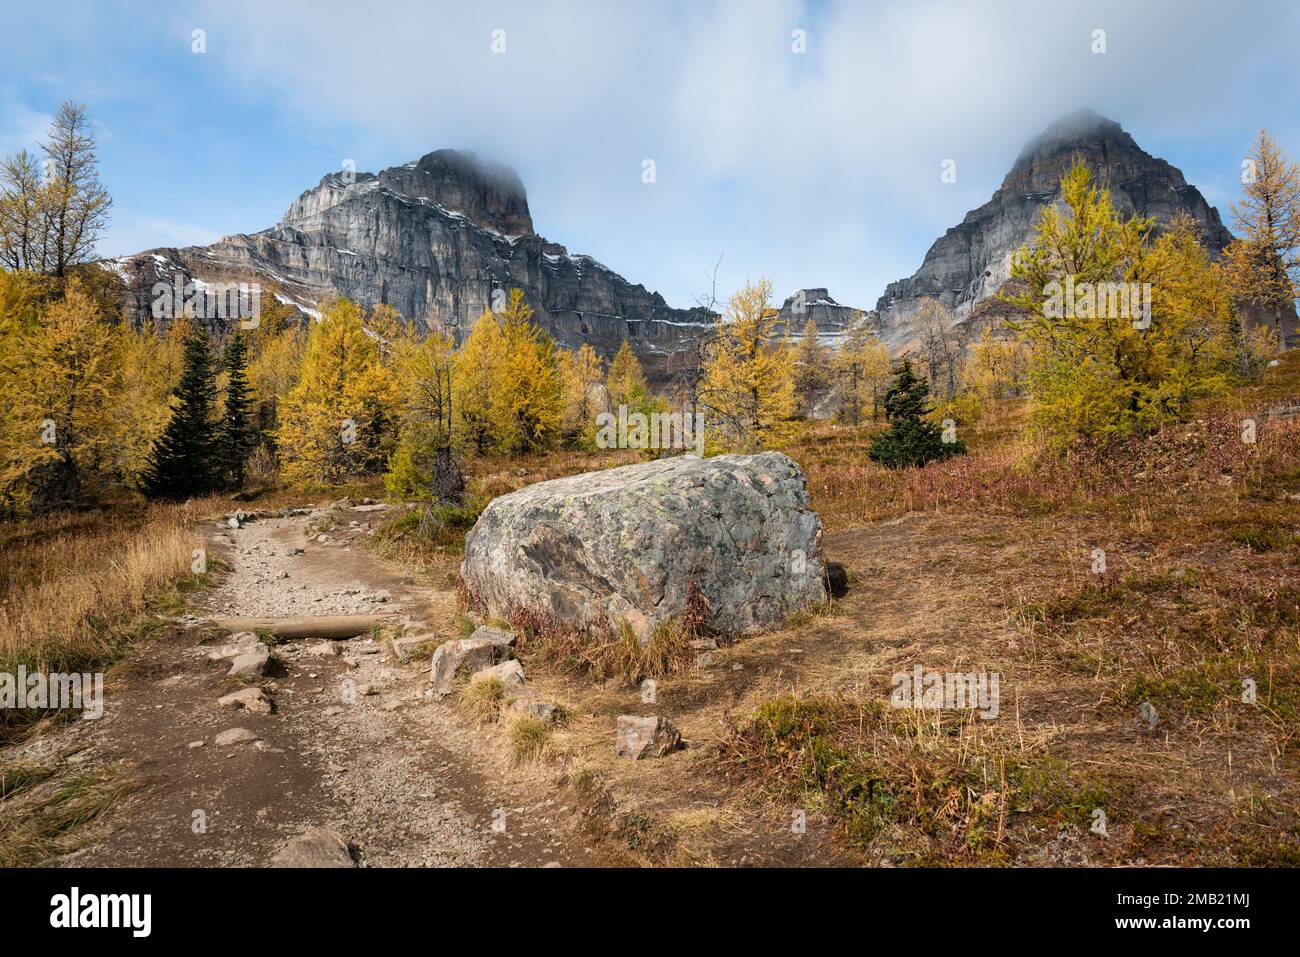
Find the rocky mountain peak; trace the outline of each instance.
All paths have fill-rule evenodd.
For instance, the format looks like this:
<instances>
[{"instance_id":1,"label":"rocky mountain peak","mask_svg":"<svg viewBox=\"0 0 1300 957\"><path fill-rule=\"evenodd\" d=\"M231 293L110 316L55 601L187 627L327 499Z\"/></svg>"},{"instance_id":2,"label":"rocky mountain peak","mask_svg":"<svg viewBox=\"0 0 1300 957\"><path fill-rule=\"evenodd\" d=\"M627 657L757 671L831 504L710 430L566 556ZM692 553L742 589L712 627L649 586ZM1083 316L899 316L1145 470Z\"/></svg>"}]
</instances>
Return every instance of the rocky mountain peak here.
<instances>
[{"instance_id":1,"label":"rocky mountain peak","mask_svg":"<svg viewBox=\"0 0 1300 957\"><path fill-rule=\"evenodd\" d=\"M152 250L103 264L123 277L127 287L127 311L137 322L148 318L156 284L256 282L271 295L311 316L331 296L345 296L367 307L386 302L408 320L442 327L459 339L494 300L494 294L520 287L542 326L565 348L588 343L608 359L627 339L654 383L662 384L677 376L692 354L692 344L711 321L705 310L672 310L659 295L627 281L589 256L575 254L535 233L523 182L511 167L483 161L470 152L448 149L428 153L417 161L371 173L343 170L330 173L296 199L279 223L255 233L227 236L211 246Z\"/></svg>"},{"instance_id":2,"label":"rocky mountain peak","mask_svg":"<svg viewBox=\"0 0 1300 957\"><path fill-rule=\"evenodd\" d=\"M482 161L473 152L445 149L429 153L415 162L385 170L377 177L381 185L416 201L425 200L436 203L453 212L461 213L477 224L511 236L534 235L534 230L524 186L516 171L509 166Z\"/></svg>"},{"instance_id":3,"label":"rocky mountain peak","mask_svg":"<svg viewBox=\"0 0 1300 957\"><path fill-rule=\"evenodd\" d=\"M282 216L281 224L313 229L322 213L340 203L370 191L383 190L404 201L435 206L451 215L463 217L479 227L511 237L535 235L525 188L516 171L505 165L481 161L473 152L445 149L429 153L416 161L382 170L379 174L344 170L328 173L316 187L303 193Z\"/></svg>"},{"instance_id":4,"label":"rocky mountain peak","mask_svg":"<svg viewBox=\"0 0 1300 957\"><path fill-rule=\"evenodd\" d=\"M1060 117L1026 144L1000 186L987 203L971 211L933 244L915 275L888 285L876 308L882 338L897 351L906 347L916 334L914 321L922 298L934 298L964 321L978 303L995 295L1010 275L1011 255L1031 238L1042 207L1059 200L1061 176L1079 161L1090 165L1099 183L1110 190L1112 202L1120 214L1150 216L1164 224L1180 213L1190 214L1200 226L1204 243L1216 255L1233 239L1217 212L1175 166L1144 151L1119 123L1085 108Z\"/></svg>"},{"instance_id":5,"label":"rocky mountain peak","mask_svg":"<svg viewBox=\"0 0 1300 957\"><path fill-rule=\"evenodd\" d=\"M1050 156L1062 152L1071 152L1084 148L1096 150L1104 143L1122 144L1126 148L1140 150L1133 138L1123 130L1119 123L1101 115L1090 109L1084 108L1063 115L1051 123L1039 134L1029 140L1021 150L1013 169L1023 166L1037 157Z\"/></svg>"},{"instance_id":6,"label":"rocky mountain peak","mask_svg":"<svg viewBox=\"0 0 1300 957\"><path fill-rule=\"evenodd\" d=\"M778 315L778 330L796 337L801 336L808 321L812 320L816 326L819 336L832 341L844 332L851 322L856 311L853 307L838 303L830 294L826 287L812 287L797 290L783 302Z\"/></svg>"}]
</instances>

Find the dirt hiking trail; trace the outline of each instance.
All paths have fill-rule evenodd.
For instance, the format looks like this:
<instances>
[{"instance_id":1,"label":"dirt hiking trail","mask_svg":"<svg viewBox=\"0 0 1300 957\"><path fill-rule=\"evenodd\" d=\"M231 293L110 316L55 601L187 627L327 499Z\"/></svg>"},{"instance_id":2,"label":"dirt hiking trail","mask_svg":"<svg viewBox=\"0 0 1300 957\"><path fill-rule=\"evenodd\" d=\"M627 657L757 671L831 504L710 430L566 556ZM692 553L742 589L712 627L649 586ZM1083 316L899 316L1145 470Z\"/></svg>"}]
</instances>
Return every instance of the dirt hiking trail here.
<instances>
[{"instance_id":1,"label":"dirt hiking trail","mask_svg":"<svg viewBox=\"0 0 1300 957\"><path fill-rule=\"evenodd\" d=\"M257 714L218 705L219 697L250 685L227 675L231 662L207 658L222 639L191 626L136 643L106 677L104 718L73 723L27 746L37 755L55 750L84 765L121 764L135 786L95 827L93 840L60 861L75 866L262 866L289 840L315 826L328 826L348 841L357 862L366 866L579 866L597 863L574 833L574 815L555 799L550 770L512 767L449 704L427 701L428 659L399 663L390 647L367 635L330 645L316 640L278 642L266 676L255 681L274 702L274 714ZM293 615L376 614L424 624L442 638L454 637L455 593L422 586L367 553L363 542L382 504L284 512L233 528L207 523L209 553L230 566L217 587L193 599L189 619ZM234 728L246 729L259 739L219 746L217 735ZM315 526L327 515L335 521L318 536Z\"/></svg>"}]
</instances>

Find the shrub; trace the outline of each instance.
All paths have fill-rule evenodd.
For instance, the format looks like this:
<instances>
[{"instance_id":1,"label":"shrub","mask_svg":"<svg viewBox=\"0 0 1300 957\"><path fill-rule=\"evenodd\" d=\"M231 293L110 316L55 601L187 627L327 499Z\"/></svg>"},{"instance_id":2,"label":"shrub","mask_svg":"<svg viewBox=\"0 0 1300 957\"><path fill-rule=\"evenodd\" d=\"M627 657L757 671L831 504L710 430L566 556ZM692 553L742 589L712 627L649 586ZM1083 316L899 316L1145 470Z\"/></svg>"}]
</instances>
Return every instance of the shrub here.
<instances>
[{"instance_id":1,"label":"shrub","mask_svg":"<svg viewBox=\"0 0 1300 957\"><path fill-rule=\"evenodd\" d=\"M958 440L945 441L945 432L924 417L929 413L929 387L925 380L916 376L909 360L904 360L897 371L894 384L885 396L885 411L891 427L874 437L868 453L869 458L889 468L918 467L965 452L965 446Z\"/></svg>"}]
</instances>

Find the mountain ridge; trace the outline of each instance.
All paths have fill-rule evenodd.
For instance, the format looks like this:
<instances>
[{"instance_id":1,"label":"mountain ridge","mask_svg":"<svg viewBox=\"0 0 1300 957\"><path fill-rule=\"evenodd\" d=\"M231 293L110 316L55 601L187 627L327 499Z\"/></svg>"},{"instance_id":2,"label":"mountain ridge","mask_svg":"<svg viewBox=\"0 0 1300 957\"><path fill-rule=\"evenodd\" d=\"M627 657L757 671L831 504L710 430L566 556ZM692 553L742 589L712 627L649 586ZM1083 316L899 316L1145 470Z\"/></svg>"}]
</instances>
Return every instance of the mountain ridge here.
<instances>
[{"instance_id":1,"label":"mountain ridge","mask_svg":"<svg viewBox=\"0 0 1300 957\"><path fill-rule=\"evenodd\" d=\"M672 309L661 296L627 280L592 257L571 252L535 233L523 183L511 167L483 161L467 151L437 150L412 162L374 172L333 171L297 197L276 224L258 232L229 235L208 246L156 248L106 262L127 282L127 313L136 322L149 317L156 283L260 282L307 315L318 315L320 303L333 296L345 296L368 307L381 303L392 305L405 319L443 327L459 340L493 300L493 293L519 287L537 312L537 322L565 348L589 343L608 359L627 338L654 382L665 383L688 361L692 345L710 322L705 309Z\"/></svg>"},{"instance_id":2,"label":"mountain ridge","mask_svg":"<svg viewBox=\"0 0 1300 957\"><path fill-rule=\"evenodd\" d=\"M1060 178L1078 159L1090 163L1102 185L1110 189L1113 203L1121 214L1154 216L1159 224L1168 223L1178 212L1188 212L1201 226L1204 244L1217 256L1233 238L1217 212L1175 166L1144 151L1119 123L1087 108L1064 114L1024 145L1002 182L987 202L969 212L932 244L915 274L888 284L874 311L881 338L897 352L905 347L915 333L914 321L922 299L934 298L963 321L980 302L991 299L1010 276L1011 255L1031 238L1041 207L1060 199Z\"/></svg>"},{"instance_id":3,"label":"mountain ridge","mask_svg":"<svg viewBox=\"0 0 1300 957\"><path fill-rule=\"evenodd\" d=\"M522 288L541 325L563 348L588 343L608 359L626 338L653 384L661 387L688 370L698 355L697 342L712 320L706 308L671 308L661 295L629 281L590 256L574 253L536 233L524 184L513 167L482 160L470 151L441 149L377 173L334 170L293 200L277 223L259 232L234 234L207 246L157 248L107 262L127 283L127 314L138 321L148 317L155 283L259 281L273 288L278 298L313 316L330 296L346 296L368 307L387 302L407 320L440 326L459 340L500 290ZM948 308L960 323L991 310L975 308L993 298L1010 275L1011 255L1031 238L1042 205L1059 200L1061 175L1079 159L1091 163L1121 213L1154 216L1159 224L1187 212L1201 225L1207 247L1216 255L1233 239L1217 212L1175 166L1144 151L1119 123L1087 109L1065 114L1027 142L992 196L935 239L915 273L888 285L873 310L863 310L886 345L897 355L913 344L920 302L928 296ZM835 301L824 287L807 287L787 298L780 309L782 326L799 335L810 317L829 342L840 336L855 308Z\"/></svg>"}]
</instances>

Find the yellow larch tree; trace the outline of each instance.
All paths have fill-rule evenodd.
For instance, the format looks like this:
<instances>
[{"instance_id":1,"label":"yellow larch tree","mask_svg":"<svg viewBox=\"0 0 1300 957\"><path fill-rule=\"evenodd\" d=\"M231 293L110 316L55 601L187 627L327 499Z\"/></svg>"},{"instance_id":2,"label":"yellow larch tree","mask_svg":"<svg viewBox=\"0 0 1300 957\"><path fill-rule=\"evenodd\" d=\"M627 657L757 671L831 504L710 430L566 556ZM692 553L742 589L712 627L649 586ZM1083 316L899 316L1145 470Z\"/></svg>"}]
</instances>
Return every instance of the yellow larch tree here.
<instances>
[{"instance_id":1,"label":"yellow larch tree","mask_svg":"<svg viewBox=\"0 0 1300 957\"><path fill-rule=\"evenodd\" d=\"M1044 206L1031 248L1025 247L1014 257L1012 273L1020 291L1008 298L1025 317L1006 321L1030 349L1029 379L1037 424L1053 444L1064 445L1080 437L1101 438L1148 431L1179 415L1190 400L1226 386L1231 367L1228 329L1233 310L1220 276L1199 242L1194 223L1186 216L1172 222L1157 240L1152 218L1120 218L1107 191L1096 186L1091 170L1080 163L1062 177L1063 207Z\"/></svg>"},{"instance_id":2,"label":"yellow larch tree","mask_svg":"<svg viewBox=\"0 0 1300 957\"><path fill-rule=\"evenodd\" d=\"M409 499L422 499L449 502L456 500L464 489L455 454L453 391L454 346L450 337L440 330L432 332L421 341L405 340L398 350L394 371L399 401L398 445L389 460L385 481L389 493Z\"/></svg>"},{"instance_id":3,"label":"yellow larch tree","mask_svg":"<svg viewBox=\"0 0 1300 957\"><path fill-rule=\"evenodd\" d=\"M271 337L259 338L256 355L248 365L248 379L254 402L254 420L263 443L272 442L279 426L281 406L299 379L309 334L308 327L293 325L281 329L279 333Z\"/></svg>"},{"instance_id":4,"label":"yellow larch tree","mask_svg":"<svg viewBox=\"0 0 1300 957\"><path fill-rule=\"evenodd\" d=\"M592 447L594 443L594 423L601 404L597 394L605 377L602 361L589 343L583 343L576 351L564 350L559 353L560 372L564 385L565 402L562 431L567 442L572 445L582 447Z\"/></svg>"},{"instance_id":5,"label":"yellow larch tree","mask_svg":"<svg viewBox=\"0 0 1300 957\"><path fill-rule=\"evenodd\" d=\"M794 387L795 355L787 334L779 334L779 311L771 305L772 283L764 278L757 283L749 283L730 297L726 311L714 325L715 335L706 359L700 393L710 444L730 451L752 452L771 447L786 438L789 421L798 411Z\"/></svg>"},{"instance_id":6,"label":"yellow larch tree","mask_svg":"<svg viewBox=\"0 0 1300 957\"><path fill-rule=\"evenodd\" d=\"M962 388L974 392L981 402L998 401L1019 395L1024 387L1028 363L1027 349L1023 343L1015 339L997 336L991 326L986 326L971 347L963 371Z\"/></svg>"},{"instance_id":7,"label":"yellow larch tree","mask_svg":"<svg viewBox=\"0 0 1300 957\"><path fill-rule=\"evenodd\" d=\"M505 368L505 343L500 324L493 312L485 309L456 353L453 364L453 390L456 400L454 412L455 427L466 447L483 456L496 446L500 431L494 419L494 399Z\"/></svg>"},{"instance_id":8,"label":"yellow larch tree","mask_svg":"<svg viewBox=\"0 0 1300 957\"><path fill-rule=\"evenodd\" d=\"M415 325L406 322L396 308L386 303L380 303L372 307L364 322L365 329L377 339L382 358L391 364L395 364L399 361L398 356L405 344L418 341L420 332Z\"/></svg>"},{"instance_id":9,"label":"yellow larch tree","mask_svg":"<svg viewBox=\"0 0 1300 957\"><path fill-rule=\"evenodd\" d=\"M360 307L346 299L330 303L320 322L311 329L299 378L282 403L276 436L284 477L291 482L309 486L337 486L352 476L377 471L383 464L393 441L393 414L396 398L389 371L381 364L378 344L364 331Z\"/></svg>"},{"instance_id":10,"label":"yellow larch tree","mask_svg":"<svg viewBox=\"0 0 1300 957\"><path fill-rule=\"evenodd\" d=\"M611 409L616 412L619 406L626 406L629 412L639 410L649 395L649 389L641 363L632 349L628 340L624 339L611 362L606 378L606 387Z\"/></svg>"},{"instance_id":11,"label":"yellow larch tree","mask_svg":"<svg viewBox=\"0 0 1300 957\"><path fill-rule=\"evenodd\" d=\"M15 511L72 505L95 493L111 462L115 434L114 409L121 376L119 338L113 326L101 316L95 304L76 279L70 279L63 297L43 310L39 320L11 332L10 349L0 356L0 390L8 404L0 426L0 497L6 510Z\"/></svg>"},{"instance_id":12,"label":"yellow larch tree","mask_svg":"<svg viewBox=\"0 0 1300 957\"><path fill-rule=\"evenodd\" d=\"M258 311L255 324L247 338L249 359L250 363L256 360L264 349L272 342L278 339L285 330L298 325L296 312L293 307L277 298L274 289L263 291L258 300Z\"/></svg>"},{"instance_id":13,"label":"yellow larch tree","mask_svg":"<svg viewBox=\"0 0 1300 957\"><path fill-rule=\"evenodd\" d=\"M564 394L554 341L532 321L534 310L526 302L521 289L511 289L506 309L499 318L504 350L503 374L495 384L493 399L493 418L497 425L501 451L510 454L536 452L548 448L559 433L563 416Z\"/></svg>"},{"instance_id":14,"label":"yellow larch tree","mask_svg":"<svg viewBox=\"0 0 1300 957\"><path fill-rule=\"evenodd\" d=\"M1232 206L1236 227L1243 237L1230 245L1225 256L1226 273L1236 294L1245 301L1262 306L1274 317L1295 315L1295 302L1300 296L1300 167L1283 154L1276 142L1265 130L1261 130L1243 167L1243 201Z\"/></svg>"},{"instance_id":15,"label":"yellow larch tree","mask_svg":"<svg viewBox=\"0 0 1300 957\"><path fill-rule=\"evenodd\" d=\"M801 410L808 411L829 385L830 351L821 341L819 331L815 321L810 318L803 327L800 339L795 349L795 389Z\"/></svg>"},{"instance_id":16,"label":"yellow larch tree","mask_svg":"<svg viewBox=\"0 0 1300 957\"><path fill-rule=\"evenodd\" d=\"M929 381L931 393L935 400L941 402L952 398L958 390L962 375L962 368L966 355L961 333L950 310L931 297L921 297L914 320L919 333L919 350L920 370Z\"/></svg>"},{"instance_id":17,"label":"yellow larch tree","mask_svg":"<svg viewBox=\"0 0 1300 957\"><path fill-rule=\"evenodd\" d=\"M114 449L115 469L125 483L133 489L141 486L154 444L162 434L170 419L172 394L180 378L183 358L182 341L174 336L161 335L151 320L138 331L125 324L118 331L122 368L122 391L114 409L116 419Z\"/></svg>"},{"instance_id":18,"label":"yellow larch tree","mask_svg":"<svg viewBox=\"0 0 1300 957\"><path fill-rule=\"evenodd\" d=\"M845 331L840 349L834 360L833 368L837 386L838 415L841 420L857 426L866 418L874 418L878 414L880 401L892 378L892 365L888 351L875 335L866 316L857 311Z\"/></svg>"}]
</instances>

